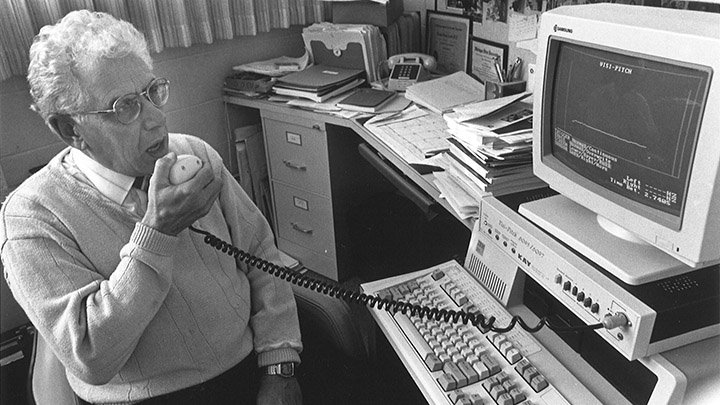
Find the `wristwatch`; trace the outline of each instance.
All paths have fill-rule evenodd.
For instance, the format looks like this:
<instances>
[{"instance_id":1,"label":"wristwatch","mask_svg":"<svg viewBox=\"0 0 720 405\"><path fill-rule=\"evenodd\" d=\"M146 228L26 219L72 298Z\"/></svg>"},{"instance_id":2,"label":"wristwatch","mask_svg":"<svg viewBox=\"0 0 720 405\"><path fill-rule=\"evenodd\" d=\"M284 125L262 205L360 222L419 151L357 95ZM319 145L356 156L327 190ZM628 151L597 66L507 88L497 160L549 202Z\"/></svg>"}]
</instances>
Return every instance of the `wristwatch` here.
<instances>
[{"instance_id":1,"label":"wristwatch","mask_svg":"<svg viewBox=\"0 0 720 405\"><path fill-rule=\"evenodd\" d=\"M278 375L285 378L295 377L295 369L296 363L292 362L281 362L283 363L272 364L261 368L262 373L265 375Z\"/></svg>"}]
</instances>

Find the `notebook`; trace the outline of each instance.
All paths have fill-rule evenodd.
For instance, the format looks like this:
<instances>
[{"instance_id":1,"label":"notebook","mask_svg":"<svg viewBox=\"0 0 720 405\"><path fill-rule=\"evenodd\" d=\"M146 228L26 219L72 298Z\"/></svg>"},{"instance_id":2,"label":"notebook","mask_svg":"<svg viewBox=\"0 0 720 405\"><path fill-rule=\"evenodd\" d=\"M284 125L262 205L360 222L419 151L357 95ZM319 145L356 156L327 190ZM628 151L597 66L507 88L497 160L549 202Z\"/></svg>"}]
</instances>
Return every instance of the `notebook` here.
<instances>
[{"instance_id":1,"label":"notebook","mask_svg":"<svg viewBox=\"0 0 720 405\"><path fill-rule=\"evenodd\" d=\"M376 112L392 100L395 92L386 90L382 90L370 88L361 88L356 90L349 96L337 103L336 106L347 110L365 112Z\"/></svg>"}]
</instances>

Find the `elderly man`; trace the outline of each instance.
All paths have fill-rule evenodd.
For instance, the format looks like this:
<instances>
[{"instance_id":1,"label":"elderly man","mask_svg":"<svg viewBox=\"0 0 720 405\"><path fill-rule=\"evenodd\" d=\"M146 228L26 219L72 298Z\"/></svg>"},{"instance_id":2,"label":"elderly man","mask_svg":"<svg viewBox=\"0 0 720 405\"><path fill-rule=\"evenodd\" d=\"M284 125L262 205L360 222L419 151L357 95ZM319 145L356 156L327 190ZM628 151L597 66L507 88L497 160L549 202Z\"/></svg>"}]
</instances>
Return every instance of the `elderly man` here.
<instances>
[{"instance_id":1,"label":"elderly man","mask_svg":"<svg viewBox=\"0 0 720 405\"><path fill-rule=\"evenodd\" d=\"M76 10L52 26L43 27L30 49L29 81L35 109L68 147L11 193L3 205L0 220L0 251L9 287L37 329L64 366L71 386L78 396L90 403L246 403L293 404L301 402L300 387L291 372L302 348L295 302L288 283L212 249L203 242L203 236L188 230L189 225L209 231L252 254L280 264L280 258L267 222L223 165L220 156L204 141L187 135L168 134L162 107L168 99L169 81L153 74L152 63L144 37L131 25L106 14ZM179 154L199 156L204 165L190 180L176 185L169 183L169 173ZM132 186L136 178L151 175L147 191Z\"/></svg>"}]
</instances>

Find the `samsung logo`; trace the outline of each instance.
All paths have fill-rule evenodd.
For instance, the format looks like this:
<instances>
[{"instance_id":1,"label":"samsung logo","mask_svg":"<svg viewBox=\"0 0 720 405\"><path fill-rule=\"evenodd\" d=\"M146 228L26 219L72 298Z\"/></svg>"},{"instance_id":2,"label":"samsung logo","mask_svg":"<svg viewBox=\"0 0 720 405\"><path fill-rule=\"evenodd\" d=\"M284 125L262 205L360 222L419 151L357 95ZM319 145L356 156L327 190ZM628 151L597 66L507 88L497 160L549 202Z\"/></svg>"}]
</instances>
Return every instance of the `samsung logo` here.
<instances>
[{"instance_id":1,"label":"samsung logo","mask_svg":"<svg viewBox=\"0 0 720 405\"><path fill-rule=\"evenodd\" d=\"M573 32L573 30L569 28L561 27L555 24L553 28L555 32L559 31L566 32L572 34Z\"/></svg>"}]
</instances>

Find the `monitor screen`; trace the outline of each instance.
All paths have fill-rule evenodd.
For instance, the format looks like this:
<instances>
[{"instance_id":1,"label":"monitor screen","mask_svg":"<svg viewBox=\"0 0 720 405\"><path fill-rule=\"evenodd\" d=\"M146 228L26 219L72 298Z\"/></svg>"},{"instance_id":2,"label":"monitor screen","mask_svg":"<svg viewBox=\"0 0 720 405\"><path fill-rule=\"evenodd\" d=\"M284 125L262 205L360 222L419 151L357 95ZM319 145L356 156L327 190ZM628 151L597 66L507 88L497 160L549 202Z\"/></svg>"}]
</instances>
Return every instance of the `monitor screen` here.
<instances>
[{"instance_id":1,"label":"monitor screen","mask_svg":"<svg viewBox=\"0 0 720 405\"><path fill-rule=\"evenodd\" d=\"M545 132L550 154L581 176L600 186L649 208L665 212L673 220L665 225L679 230L700 129L702 113L706 102L710 73L709 68L615 50L601 46L574 41L554 39L549 42L548 71L553 73L546 85L549 118L543 123L550 126Z\"/></svg>"}]
</instances>

